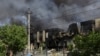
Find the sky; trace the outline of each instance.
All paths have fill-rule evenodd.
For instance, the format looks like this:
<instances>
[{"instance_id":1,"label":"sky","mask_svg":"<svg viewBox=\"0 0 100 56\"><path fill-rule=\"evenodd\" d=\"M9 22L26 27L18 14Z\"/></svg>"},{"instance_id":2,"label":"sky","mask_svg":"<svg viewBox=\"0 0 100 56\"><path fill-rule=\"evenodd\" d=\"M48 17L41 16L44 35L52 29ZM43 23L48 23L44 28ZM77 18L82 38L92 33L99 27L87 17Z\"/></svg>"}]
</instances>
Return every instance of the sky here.
<instances>
[{"instance_id":1,"label":"sky","mask_svg":"<svg viewBox=\"0 0 100 56\"><path fill-rule=\"evenodd\" d=\"M99 7L100 3L100 0L0 0L0 25L10 24L10 23L13 17L14 20L12 21L20 21L26 24L27 24L27 20L25 12L26 12L28 8L30 8L32 12L32 14L31 23L34 28L37 28L39 25L41 29L54 28L56 28L67 29L70 24L75 22L79 22L93 19L100 18L100 5Z\"/></svg>"}]
</instances>

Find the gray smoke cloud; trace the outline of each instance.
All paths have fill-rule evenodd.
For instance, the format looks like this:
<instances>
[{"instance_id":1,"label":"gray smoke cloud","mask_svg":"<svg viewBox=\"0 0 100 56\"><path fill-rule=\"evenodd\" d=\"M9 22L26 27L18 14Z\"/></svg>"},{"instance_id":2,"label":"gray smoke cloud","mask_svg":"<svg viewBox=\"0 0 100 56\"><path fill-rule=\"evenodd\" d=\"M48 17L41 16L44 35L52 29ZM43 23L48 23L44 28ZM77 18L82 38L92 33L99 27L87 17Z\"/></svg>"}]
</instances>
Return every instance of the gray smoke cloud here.
<instances>
[{"instance_id":1,"label":"gray smoke cloud","mask_svg":"<svg viewBox=\"0 0 100 56\"><path fill-rule=\"evenodd\" d=\"M27 8L31 8L32 12L32 14L31 23L32 27L37 28L43 29L52 28L56 28L67 29L69 24L73 23L74 22L79 22L88 20L98 18L100 17L99 14L100 16L100 0L60 0L62 1L58 0L0 0L0 25L7 24L10 22L11 22L11 18L13 18L15 22L17 20L21 21L26 24L27 20L25 14L25 10L26 12ZM59 1L61 2L58 2Z\"/></svg>"}]
</instances>

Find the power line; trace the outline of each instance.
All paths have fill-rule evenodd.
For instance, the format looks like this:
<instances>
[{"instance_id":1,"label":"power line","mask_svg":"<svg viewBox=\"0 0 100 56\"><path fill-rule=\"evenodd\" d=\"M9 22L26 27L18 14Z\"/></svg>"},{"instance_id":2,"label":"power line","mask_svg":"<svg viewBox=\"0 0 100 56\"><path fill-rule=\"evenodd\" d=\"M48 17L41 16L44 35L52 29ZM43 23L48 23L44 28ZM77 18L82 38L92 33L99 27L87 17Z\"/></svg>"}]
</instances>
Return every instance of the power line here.
<instances>
[{"instance_id":1,"label":"power line","mask_svg":"<svg viewBox=\"0 0 100 56\"><path fill-rule=\"evenodd\" d=\"M95 1L97 2L93 2L89 4L87 5L90 5L100 3L100 2L99 2ZM78 7L74 7L76 8L67 9L67 11L75 9L79 8ZM84 8L85 8L85 7L84 6Z\"/></svg>"},{"instance_id":2,"label":"power line","mask_svg":"<svg viewBox=\"0 0 100 56\"><path fill-rule=\"evenodd\" d=\"M91 11L95 10L100 9L100 8L97 8L92 10L82 11L77 13L67 14L68 15L72 15L79 14Z\"/></svg>"},{"instance_id":3,"label":"power line","mask_svg":"<svg viewBox=\"0 0 100 56\"><path fill-rule=\"evenodd\" d=\"M98 8L97 8L90 10L92 9L88 10L75 13L67 14L67 16L74 15L87 12L95 10L100 9L100 7ZM69 10L65 10L67 11L72 11L70 10L74 11L74 9L76 9L78 8L73 8ZM63 12L66 13L65 11ZM69 13L70 13L71 12L69 12Z\"/></svg>"}]
</instances>

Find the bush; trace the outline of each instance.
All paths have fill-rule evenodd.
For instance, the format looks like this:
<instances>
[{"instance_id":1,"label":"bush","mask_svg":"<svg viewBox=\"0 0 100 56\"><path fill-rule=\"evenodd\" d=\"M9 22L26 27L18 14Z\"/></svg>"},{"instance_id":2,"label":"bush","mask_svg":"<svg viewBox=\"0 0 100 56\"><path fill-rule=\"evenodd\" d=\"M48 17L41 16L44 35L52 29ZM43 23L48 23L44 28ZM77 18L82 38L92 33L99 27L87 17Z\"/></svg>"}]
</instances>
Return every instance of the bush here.
<instances>
[{"instance_id":1,"label":"bush","mask_svg":"<svg viewBox=\"0 0 100 56\"><path fill-rule=\"evenodd\" d=\"M73 40L74 44L75 44L75 48L74 48L70 51L72 52L72 56L78 55L81 56L90 56L91 55L96 56L97 53L100 53L100 32L94 32L96 33L92 32L90 34L85 36L79 35L75 36ZM76 50L74 51L72 50L77 49L77 52Z\"/></svg>"}]
</instances>

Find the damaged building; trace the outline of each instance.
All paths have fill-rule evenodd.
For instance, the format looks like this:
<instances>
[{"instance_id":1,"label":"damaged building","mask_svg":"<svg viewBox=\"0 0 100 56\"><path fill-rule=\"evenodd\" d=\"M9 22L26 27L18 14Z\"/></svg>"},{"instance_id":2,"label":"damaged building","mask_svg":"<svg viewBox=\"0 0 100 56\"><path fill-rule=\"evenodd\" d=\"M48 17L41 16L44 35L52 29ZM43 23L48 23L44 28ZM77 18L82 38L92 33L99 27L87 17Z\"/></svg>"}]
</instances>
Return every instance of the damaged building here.
<instances>
[{"instance_id":1,"label":"damaged building","mask_svg":"<svg viewBox=\"0 0 100 56\"><path fill-rule=\"evenodd\" d=\"M31 35L31 39L35 39L30 41L33 43L33 41L35 45L39 47L40 43L43 43L41 42L46 43L47 48L50 49L54 48L58 49L56 48L60 49L63 48L64 44L66 48L67 46L67 41L72 40L75 35L78 34L86 35L90 32L92 31L99 30L100 28L99 24L100 26L100 19L96 19L94 20L90 20L81 22L75 23L70 24L67 30L68 31L64 31L63 29L56 28L46 29L38 31L36 31Z\"/></svg>"}]
</instances>

